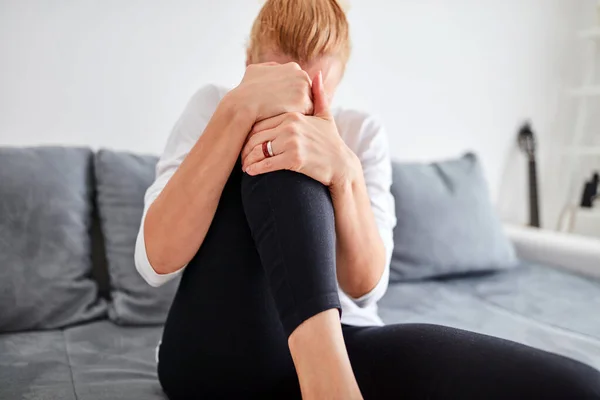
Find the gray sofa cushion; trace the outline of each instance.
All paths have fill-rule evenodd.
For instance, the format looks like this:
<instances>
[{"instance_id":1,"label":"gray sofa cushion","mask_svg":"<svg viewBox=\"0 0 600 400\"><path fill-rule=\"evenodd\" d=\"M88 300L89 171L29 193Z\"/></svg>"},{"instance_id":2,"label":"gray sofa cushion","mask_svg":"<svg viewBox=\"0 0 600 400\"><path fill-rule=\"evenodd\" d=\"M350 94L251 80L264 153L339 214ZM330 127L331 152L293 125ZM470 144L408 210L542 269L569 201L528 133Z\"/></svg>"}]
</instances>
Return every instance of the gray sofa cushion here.
<instances>
[{"instance_id":1,"label":"gray sofa cushion","mask_svg":"<svg viewBox=\"0 0 600 400\"><path fill-rule=\"evenodd\" d=\"M63 400L76 400L74 391L69 360L62 331L46 331L6 334L0 335L0 399Z\"/></svg>"},{"instance_id":2,"label":"gray sofa cushion","mask_svg":"<svg viewBox=\"0 0 600 400\"><path fill-rule=\"evenodd\" d=\"M120 327L107 320L102 320L58 331L32 332L0 335L0 399L57 400L167 400L157 379L157 367L155 359L155 350L163 327Z\"/></svg>"},{"instance_id":3,"label":"gray sofa cushion","mask_svg":"<svg viewBox=\"0 0 600 400\"><path fill-rule=\"evenodd\" d=\"M108 321L101 321L67 329L64 334L73 376L74 391L77 395L78 400L167 400L157 379L157 366L155 356L157 344L162 332L162 327L126 327L118 326Z\"/></svg>"},{"instance_id":4,"label":"gray sofa cushion","mask_svg":"<svg viewBox=\"0 0 600 400\"><path fill-rule=\"evenodd\" d=\"M386 295L379 303L380 314L386 323L435 323L474 331L515 341L570 357L600 368L600 326L595 316L600 304L600 283L565 272L535 265L525 265L516 270L459 279L443 279L392 284ZM149 399L166 400L157 379L155 357L155 348L163 327L122 327L105 320L52 332L8 334L0 335L0 399L36 399L122 400Z\"/></svg>"},{"instance_id":5,"label":"gray sofa cushion","mask_svg":"<svg viewBox=\"0 0 600 400\"><path fill-rule=\"evenodd\" d=\"M88 233L90 228L92 191L91 183L92 171L92 152L88 149L40 147L36 148L0 148L0 332L58 328L105 316L106 304L98 298L98 291L95 283L89 278L91 269L91 251Z\"/></svg>"},{"instance_id":6,"label":"gray sofa cushion","mask_svg":"<svg viewBox=\"0 0 600 400\"><path fill-rule=\"evenodd\" d=\"M511 340L576 359L600 369L600 323L596 316L600 307L600 281L596 281L567 272L533 264L523 264L519 269L454 279L438 279L425 281L391 284L386 294L378 304L381 317L387 323L433 323L478 332Z\"/></svg>"},{"instance_id":7,"label":"gray sofa cushion","mask_svg":"<svg viewBox=\"0 0 600 400\"><path fill-rule=\"evenodd\" d=\"M489 270L507 269L517 265L514 249L503 231L501 224L494 211L489 196L486 181L479 162L475 155L468 154L458 159L430 164L393 163L393 177L392 192L395 198L397 223L394 233L394 249L391 264L390 281L411 280Z\"/></svg>"},{"instance_id":8,"label":"gray sofa cushion","mask_svg":"<svg viewBox=\"0 0 600 400\"><path fill-rule=\"evenodd\" d=\"M156 157L130 154L130 153L101 150L95 155L95 169L97 185L97 201L106 251L110 282L112 302L109 307L109 318L117 323L127 325L160 324L164 322L178 284L177 278L158 288L151 287L144 281L135 268L134 260L135 244L143 212L145 192L155 178Z\"/></svg>"}]
</instances>

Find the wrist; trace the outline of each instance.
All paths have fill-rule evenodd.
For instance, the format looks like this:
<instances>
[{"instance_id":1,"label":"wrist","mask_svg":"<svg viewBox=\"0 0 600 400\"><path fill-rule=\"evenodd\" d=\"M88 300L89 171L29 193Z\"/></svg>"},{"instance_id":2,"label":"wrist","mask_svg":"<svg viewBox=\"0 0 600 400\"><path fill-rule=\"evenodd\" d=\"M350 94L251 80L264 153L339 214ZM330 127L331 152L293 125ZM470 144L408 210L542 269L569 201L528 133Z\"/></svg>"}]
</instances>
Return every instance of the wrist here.
<instances>
[{"instance_id":1,"label":"wrist","mask_svg":"<svg viewBox=\"0 0 600 400\"><path fill-rule=\"evenodd\" d=\"M330 188L332 192L343 192L351 188L363 178L362 166L358 157L344 144L341 166L332 178Z\"/></svg>"},{"instance_id":2,"label":"wrist","mask_svg":"<svg viewBox=\"0 0 600 400\"><path fill-rule=\"evenodd\" d=\"M228 110L228 114L241 123L250 124L251 127L256 122L258 113L256 107L252 101L248 101L248 97L242 87L238 86L226 94L222 101L223 106Z\"/></svg>"}]
</instances>

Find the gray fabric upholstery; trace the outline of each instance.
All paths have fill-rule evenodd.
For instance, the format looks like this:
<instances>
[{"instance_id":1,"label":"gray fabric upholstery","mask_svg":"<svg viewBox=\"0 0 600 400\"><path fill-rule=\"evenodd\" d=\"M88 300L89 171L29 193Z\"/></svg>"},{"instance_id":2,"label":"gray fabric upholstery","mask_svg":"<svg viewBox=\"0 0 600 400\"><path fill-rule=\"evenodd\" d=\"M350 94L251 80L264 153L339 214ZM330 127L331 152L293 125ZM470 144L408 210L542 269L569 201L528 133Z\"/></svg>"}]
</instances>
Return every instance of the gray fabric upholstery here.
<instances>
[{"instance_id":1,"label":"gray fabric upholstery","mask_svg":"<svg viewBox=\"0 0 600 400\"><path fill-rule=\"evenodd\" d=\"M574 358L600 369L600 325L595 317L600 306L600 282L541 266L530 265L514 270L466 278L392 284L380 304L380 313L386 323L431 323L447 325L501 337ZM112 400L165 399L156 376L155 348L162 331L161 327L126 327L118 326L109 321L99 321L58 331L0 335L0 399L17 399L44 400L49 399Z\"/></svg>"},{"instance_id":2,"label":"gray fabric upholstery","mask_svg":"<svg viewBox=\"0 0 600 400\"><path fill-rule=\"evenodd\" d=\"M379 305L380 314L386 323L402 323L421 322L450 326L504 338L576 359L600 369L600 323L597 317L600 307L600 282L543 266L525 265L514 270L463 278L392 284Z\"/></svg>"},{"instance_id":3,"label":"gray fabric upholstery","mask_svg":"<svg viewBox=\"0 0 600 400\"><path fill-rule=\"evenodd\" d=\"M92 224L90 232L92 259L92 278L97 282L100 296L105 299L110 300L110 288L105 246L101 228L100 219L97 205L96 182L95 173L94 175L94 198L93 205Z\"/></svg>"},{"instance_id":4,"label":"gray fabric upholstery","mask_svg":"<svg viewBox=\"0 0 600 400\"><path fill-rule=\"evenodd\" d=\"M32 332L0 335L0 399L57 400L76 400L65 343L62 331L48 331L46 332Z\"/></svg>"},{"instance_id":5,"label":"gray fabric upholstery","mask_svg":"<svg viewBox=\"0 0 600 400\"><path fill-rule=\"evenodd\" d=\"M118 326L108 321L103 321L65 330L65 339L72 371L75 391L78 400L138 400L166 399L157 378L157 367L155 359L155 350L162 331L161 327L124 327Z\"/></svg>"},{"instance_id":6,"label":"gray fabric upholstery","mask_svg":"<svg viewBox=\"0 0 600 400\"><path fill-rule=\"evenodd\" d=\"M160 324L164 322L178 284L178 280L174 280L158 288L151 287L143 280L135 268L134 259L135 244L143 212L144 196L146 190L154 180L157 158L153 156L134 155L129 153L101 150L95 156L95 169L97 185L97 200L109 270L112 302L110 303L109 314L110 319L120 324L129 325L137 325Z\"/></svg>"},{"instance_id":7,"label":"gray fabric upholstery","mask_svg":"<svg viewBox=\"0 0 600 400\"><path fill-rule=\"evenodd\" d=\"M392 192L395 198L397 223L394 233L394 249L391 264L391 282L467 273L476 271L506 269L516 266L515 253L511 243L504 234L500 222L495 213L489 197L486 181L479 162L474 154L468 154L459 159L430 164L419 164L393 163L393 179Z\"/></svg>"},{"instance_id":8,"label":"gray fabric upholstery","mask_svg":"<svg viewBox=\"0 0 600 400\"><path fill-rule=\"evenodd\" d=\"M42 147L38 148L0 148L0 332L58 328L105 316L106 304L97 298L97 286L89 277L91 269L91 252L88 232L90 228L92 191L91 183L92 152L87 149Z\"/></svg>"},{"instance_id":9,"label":"gray fabric upholstery","mask_svg":"<svg viewBox=\"0 0 600 400\"><path fill-rule=\"evenodd\" d=\"M155 349L163 328L157 327L121 327L105 320L59 331L40 332L0 335L0 399L57 400L77 399L82 400L166 400L157 378L155 356Z\"/></svg>"},{"instance_id":10,"label":"gray fabric upholstery","mask_svg":"<svg viewBox=\"0 0 600 400\"><path fill-rule=\"evenodd\" d=\"M600 369L600 321L595 317L600 309L600 282L543 266L533 265L491 273L480 272L505 266L499 259L511 259L512 250L504 245L487 255L476 243L489 240L506 240L496 232L475 236L477 226L496 223L486 193L484 202L480 202L485 183L475 158L468 156L463 159L431 166L394 164L394 190L399 208L399 225L408 228L395 234L406 254L396 272L400 279L415 279L427 276L479 271L478 275L391 284L386 295L379 304L380 314L386 323L430 323L446 325L504 338L574 358ZM67 326L106 315L106 303L97 300L97 288L89 279L90 272L91 156L90 150L39 148L35 149L0 149L0 330L39 329ZM163 327L125 327L103 320L69 327L63 330L0 334L0 399L55 400L166 400L156 375L155 350ZM96 157L97 200L109 266L113 303L109 315L119 324L158 324L163 321L178 282L159 289L150 288L136 272L133 261L134 244L142 213L144 191L153 180L156 158L102 150ZM417 247L409 229L415 237L428 237L429 245ZM462 213L458 225L452 213ZM422 225L415 221L419 215L426 218ZM416 215L409 215L410 207L415 207ZM498 263L488 262L492 255Z\"/></svg>"}]
</instances>

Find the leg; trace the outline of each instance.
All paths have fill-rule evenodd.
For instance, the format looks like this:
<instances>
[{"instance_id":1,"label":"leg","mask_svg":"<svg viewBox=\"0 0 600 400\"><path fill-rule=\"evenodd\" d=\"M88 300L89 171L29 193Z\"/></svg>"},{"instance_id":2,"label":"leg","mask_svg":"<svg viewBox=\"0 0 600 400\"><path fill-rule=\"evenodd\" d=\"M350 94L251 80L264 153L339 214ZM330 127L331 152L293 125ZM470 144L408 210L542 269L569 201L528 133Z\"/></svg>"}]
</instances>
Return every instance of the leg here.
<instances>
[{"instance_id":1,"label":"leg","mask_svg":"<svg viewBox=\"0 0 600 400\"><path fill-rule=\"evenodd\" d=\"M159 354L158 374L163 387L171 399L186 398L271 398L292 399L300 396L299 384L318 390L324 378L344 388L353 387L358 391L344 344L339 317L339 304L335 271L335 235L332 205L327 188L304 176L284 171L253 178L242 174L239 163L233 171L224 189L213 221L202 246L185 270L166 322ZM339 377L344 370L352 381L330 378Z\"/></svg>"},{"instance_id":2,"label":"leg","mask_svg":"<svg viewBox=\"0 0 600 400\"><path fill-rule=\"evenodd\" d=\"M300 388L287 343L287 336L283 329L243 208L241 190L242 172L239 163L232 173L223 191L213 221L201 248L185 269L165 325L159 353L158 374L162 386L170 399L300 399Z\"/></svg>"},{"instance_id":3,"label":"leg","mask_svg":"<svg viewBox=\"0 0 600 400\"><path fill-rule=\"evenodd\" d=\"M521 399L600 399L600 372L573 360L509 341L452 328L421 324L400 324L383 327L344 327L344 333L350 357L356 376L365 399Z\"/></svg>"},{"instance_id":4,"label":"leg","mask_svg":"<svg viewBox=\"0 0 600 400\"><path fill-rule=\"evenodd\" d=\"M288 343L298 375L304 398L360 398L360 393L350 365L341 330L335 266L335 225L333 209L328 189L321 184L301 174L288 171L278 171L255 177L245 175L242 181L242 197L247 218L284 329L289 338Z\"/></svg>"},{"instance_id":5,"label":"leg","mask_svg":"<svg viewBox=\"0 0 600 400\"><path fill-rule=\"evenodd\" d=\"M245 175L242 179L242 200L248 223L285 331L288 336L304 321L321 312L332 309L341 309L337 292L335 269L335 230L333 210L328 190L321 184L303 175L288 171L279 171L255 177Z\"/></svg>"}]
</instances>

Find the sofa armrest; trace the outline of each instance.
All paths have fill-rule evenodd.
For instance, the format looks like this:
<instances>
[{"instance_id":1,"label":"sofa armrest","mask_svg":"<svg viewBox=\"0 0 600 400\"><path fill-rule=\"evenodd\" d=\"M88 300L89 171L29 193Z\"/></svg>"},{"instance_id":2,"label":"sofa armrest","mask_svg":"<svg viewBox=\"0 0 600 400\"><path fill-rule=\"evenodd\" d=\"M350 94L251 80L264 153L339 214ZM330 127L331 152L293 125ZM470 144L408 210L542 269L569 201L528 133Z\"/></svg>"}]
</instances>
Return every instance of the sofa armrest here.
<instances>
[{"instance_id":1,"label":"sofa armrest","mask_svg":"<svg viewBox=\"0 0 600 400\"><path fill-rule=\"evenodd\" d=\"M505 232L514 244L518 257L524 260L545 264L573 271L600 279L600 240L593 238L527 227L512 225L504 225Z\"/></svg>"}]
</instances>

